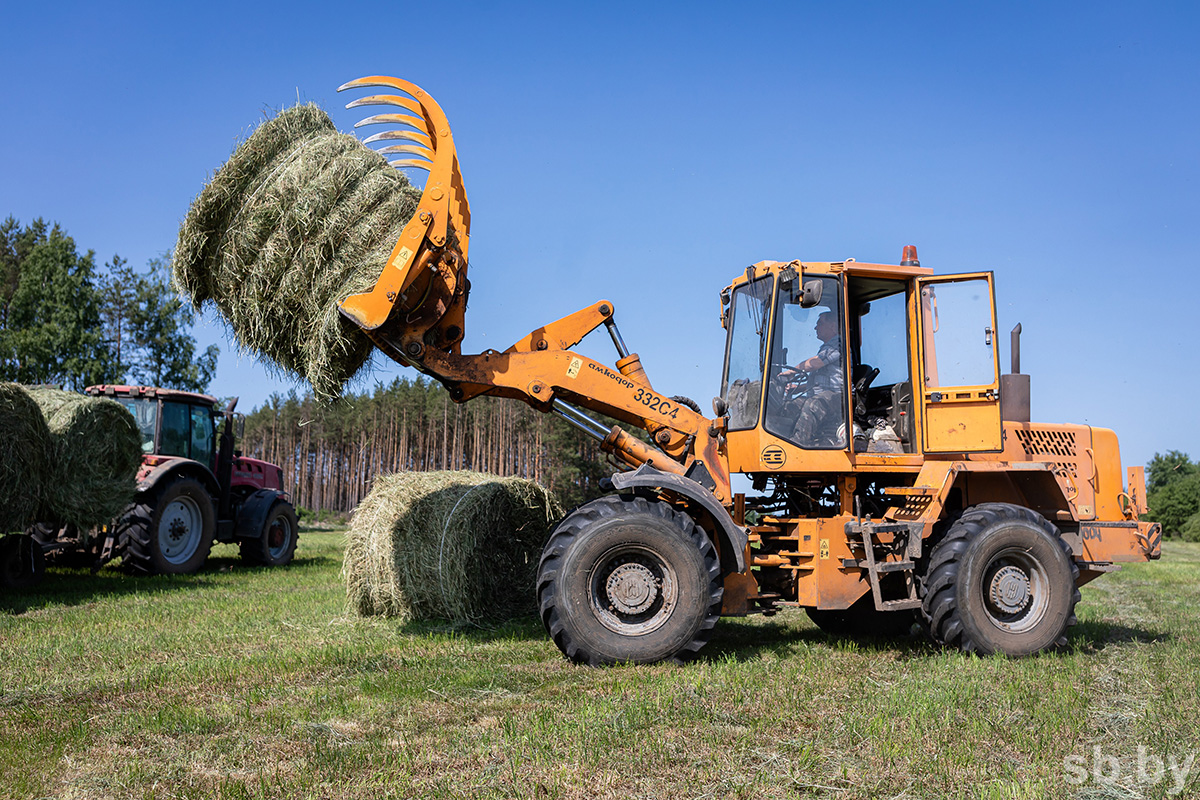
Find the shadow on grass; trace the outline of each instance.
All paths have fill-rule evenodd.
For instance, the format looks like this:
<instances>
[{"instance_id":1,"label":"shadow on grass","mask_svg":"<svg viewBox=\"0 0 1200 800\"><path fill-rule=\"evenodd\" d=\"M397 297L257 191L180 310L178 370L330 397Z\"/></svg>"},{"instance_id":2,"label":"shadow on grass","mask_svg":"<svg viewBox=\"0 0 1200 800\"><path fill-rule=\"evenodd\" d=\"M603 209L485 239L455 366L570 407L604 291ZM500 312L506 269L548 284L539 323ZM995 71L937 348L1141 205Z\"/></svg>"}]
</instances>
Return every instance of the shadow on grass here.
<instances>
[{"instance_id":1,"label":"shadow on grass","mask_svg":"<svg viewBox=\"0 0 1200 800\"><path fill-rule=\"evenodd\" d=\"M531 641L547 639L548 636L540 620L533 614L502 620L483 620L476 622L453 622L445 620L422 620L396 624L396 628L401 634L418 636L439 635L450 635L473 642L484 643L499 641Z\"/></svg>"},{"instance_id":2,"label":"shadow on grass","mask_svg":"<svg viewBox=\"0 0 1200 800\"><path fill-rule=\"evenodd\" d=\"M1110 645L1134 643L1147 643L1169 642L1174 638L1172 633L1132 627L1120 624L1101 621L1082 621L1070 630L1068 641L1070 649L1079 652L1099 651Z\"/></svg>"},{"instance_id":3,"label":"shadow on grass","mask_svg":"<svg viewBox=\"0 0 1200 800\"><path fill-rule=\"evenodd\" d=\"M211 589L221 585L225 576L250 575L271 570L325 570L331 565L340 565L340 559L331 555L310 554L298 557L285 567L267 567L247 564L238 556L211 556L197 573L186 575L158 575L152 576L132 574L123 569L118 561L94 571L90 567L73 565L68 558L62 563L51 561L48 565L43 579L37 586L24 590L0 589L0 612L15 615L55 606L69 607L83 605L104 598L134 595L155 595L182 590Z\"/></svg>"},{"instance_id":4,"label":"shadow on grass","mask_svg":"<svg viewBox=\"0 0 1200 800\"><path fill-rule=\"evenodd\" d=\"M186 589L210 586L216 584L202 575L138 577L127 574L117 569L107 568L94 573L86 569L48 567L42 581L35 587L23 591L0 590L0 612L16 616L28 612L56 606L70 607L85 605L101 599L135 594L146 595L158 595Z\"/></svg>"},{"instance_id":5,"label":"shadow on grass","mask_svg":"<svg viewBox=\"0 0 1200 800\"><path fill-rule=\"evenodd\" d=\"M299 554L289 563L282 567L265 566L247 563L237 555L221 556L210 556L198 574L213 573L243 573L252 574L275 570L295 570L326 569L333 565L340 569L342 561L340 554L309 554Z\"/></svg>"},{"instance_id":6,"label":"shadow on grass","mask_svg":"<svg viewBox=\"0 0 1200 800\"><path fill-rule=\"evenodd\" d=\"M802 628L787 622L766 621L747 624L732 620L722 620L715 628L709 643L700 653L701 660L734 660L740 662L759 659L765 652L786 658L802 650L824 647L835 649L850 647L863 652L887 653L900 660L930 656L937 650L920 632L897 637L833 635L816 628Z\"/></svg>"}]
</instances>

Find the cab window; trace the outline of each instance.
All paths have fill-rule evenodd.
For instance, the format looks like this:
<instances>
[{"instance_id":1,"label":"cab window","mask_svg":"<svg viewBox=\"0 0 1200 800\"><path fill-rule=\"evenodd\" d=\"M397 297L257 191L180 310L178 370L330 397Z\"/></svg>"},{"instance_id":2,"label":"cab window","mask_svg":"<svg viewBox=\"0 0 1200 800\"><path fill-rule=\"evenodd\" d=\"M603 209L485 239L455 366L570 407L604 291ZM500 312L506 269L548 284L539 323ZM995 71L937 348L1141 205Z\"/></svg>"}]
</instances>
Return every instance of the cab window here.
<instances>
[{"instance_id":1,"label":"cab window","mask_svg":"<svg viewBox=\"0 0 1200 800\"><path fill-rule=\"evenodd\" d=\"M845 365L846 359L839 281L833 277L819 277L808 275L780 284L776 308L768 376L766 431L806 449L844 449L848 446ZM808 308L801 307L802 285L812 280L822 281L821 304Z\"/></svg>"},{"instance_id":2,"label":"cab window","mask_svg":"<svg viewBox=\"0 0 1200 800\"><path fill-rule=\"evenodd\" d=\"M214 451L214 429L211 409L205 406L193 405L190 407L191 425L191 458L204 464L211 465Z\"/></svg>"},{"instance_id":3,"label":"cab window","mask_svg":"<svg viewBox=\"0 0 1200 800\"><path fill-rule=\"evenodd\" d=\"M134 418L142 438L142 452L148 454L153 453L157 419L157 402L149 399L126 397L115 398Z\"/></svg>"},{"instance_id":4,"label":"cab window","mask_svg":"<svg viewBox=\"0 0 1200 800\"><path fill-rule=\"evenodd\" d=\"M731 302L730 331L727 346L725 376L722 389L722 396L728 404L729 430L741 430L753 428L758 424L767 341L771 293L774 281L769 277L762 277L734 290Z\"/></svg>"},{"instance_id":5,"label":"cab window","mask_svg":"<svg viewBox=\"0 0 1200 800\"><path fill-rule=\"evenodd\" d=\"M189 405L177 402L166 401L162 402L162 416L159 454L164 455L171 455L185 457L191 457L189 448L190 432L190 420Z\"/></svg>"}]
</instances>

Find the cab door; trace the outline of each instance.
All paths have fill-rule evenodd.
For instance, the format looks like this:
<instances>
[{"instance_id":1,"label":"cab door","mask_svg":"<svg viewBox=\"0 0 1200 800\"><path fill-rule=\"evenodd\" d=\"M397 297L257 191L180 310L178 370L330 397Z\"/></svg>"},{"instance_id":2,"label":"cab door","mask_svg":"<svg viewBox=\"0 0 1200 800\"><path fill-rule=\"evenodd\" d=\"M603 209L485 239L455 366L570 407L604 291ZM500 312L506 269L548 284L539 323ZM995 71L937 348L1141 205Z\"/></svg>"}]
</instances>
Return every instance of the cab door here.
<instances>
[{"instance_id":1,"label":"cab door","mask_svg":"<svg viewBox=\"0 0 1200 800\"><path fill-rule=\"evenodd\" d=\"M999 397L999 366L992 272L917 278L918 296L918 379L923 450L927 453L953 453L996 452L1002 449L1002 430Z\"/></svg>"}]
</instances>

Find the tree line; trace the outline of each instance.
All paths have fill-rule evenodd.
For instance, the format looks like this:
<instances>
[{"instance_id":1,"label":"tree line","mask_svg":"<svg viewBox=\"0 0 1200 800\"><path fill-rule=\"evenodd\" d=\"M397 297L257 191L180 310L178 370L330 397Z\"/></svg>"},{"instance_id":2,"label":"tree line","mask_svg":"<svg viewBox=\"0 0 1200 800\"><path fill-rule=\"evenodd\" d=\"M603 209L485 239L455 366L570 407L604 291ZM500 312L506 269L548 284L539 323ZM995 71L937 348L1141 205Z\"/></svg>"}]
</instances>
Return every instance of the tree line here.
<instances>
[{"instance_id":1,"label":"tree line","mask_svg":"<svg viewBox=\"0 0 1200 800\"><path fill-rule=\"evenodd\" d=\"M78 391L89 385L104 383L136 383L203 392L215 373L219 350L215 345L198 354L195 340L189 334L195 314L169 286L169 254L150 261L145 272L136 271L118 255L98 269L93 250L80 254L73 239L57 224L50 225L40 218L24 227L10 215L0 226L0 380L31 384L56 384Z\"/></svg>"},{"instance_id":2,"label":"tree line","mask_svg":"<svg viewBox=\"0 0 1200 800\"><path fill-rule=\"evenodd\" d=\"M363 499L376 476L403 471L444 470L470 470L530 478L550 489L569 508L601 494L599 482L617 470L597 442L554 415L539 412L516 400L484 397L456 405L442 385L419 376L414 379L400 378L362 394L349 393L333 404L320 403L309 394L274 395L248 415L240 446L245 454L276 464L283 470L284 487L294 492L294 504L312 511L349 512Z\"/></svg>"},{"instance_id":3,"label":"tree line","mask_svg":"<svg viewBox=\"0 0 1200 800\"><path fill-rule=\"evenodd\" d=\"M1193 462L1188 455L1177 450L1171 450L1164 454L1156 453L1147 468L1147 502L1151 511L1145 517L1162 525L1165 536L1181 536L1185 541L1200 541L1200 462Z\"/></svg>"}]
</instances>

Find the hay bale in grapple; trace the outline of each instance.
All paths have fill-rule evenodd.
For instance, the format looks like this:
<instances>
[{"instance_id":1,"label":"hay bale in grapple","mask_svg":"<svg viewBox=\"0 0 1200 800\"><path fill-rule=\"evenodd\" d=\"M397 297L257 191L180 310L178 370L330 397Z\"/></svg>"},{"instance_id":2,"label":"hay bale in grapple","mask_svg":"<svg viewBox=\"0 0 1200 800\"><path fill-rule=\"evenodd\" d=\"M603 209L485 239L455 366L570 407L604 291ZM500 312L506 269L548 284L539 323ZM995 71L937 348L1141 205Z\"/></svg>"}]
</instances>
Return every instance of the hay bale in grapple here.
<instances>
[{"instance_id":1,"label":"hay bale in grapple","mask_svg":"<svg viewBox=\"0 0 1200 800\"><path fill-rule=\"evenodd\" d=\"M0 383L0 534L21 531L36 520L42 490L48 483L50 457L50 432L39 406L21 385L10 383Z\"/></svg>"},{"instance_id":2,"label":"hay bale in grapple","mask_svg":"<svg viewBox=\"0 0 1200 800\"><path fill-rule=\"evenodd\" d=\"M42 494L41 520L75 525L82 531L111 522L132 501L136 488L136 476L142 457L142 438L133 416L116 401L106 398L87 397L76 393L41 387L29 388L29 394L41 409L49 429L51 448L49 479Z\"/></svg>"},{"instance_id":3,"label":"hay bale in grapple","mask_svg":"<svg viewBox=\"0 0 1200 800\"><path fill-rule=\"evenodd\" d=\"M366 292L374 285L404 228L415 212L421 193L380 155L350 135L340 134L324 111L311 104L287 109L258 127L213 177L193 203L181 227L173 259L174 281L198 309L213 303L228 324L240 346L265 358L269 363L307 379L319 398L337 397L345 383L362 368L372 352L372 344L361 330L341 317L337 305L351 294Z\"/></svg>"},{"instance_id":4,"label":"hay bale in grapple","mask_svg":"<svg viewBox=\"0 0 1200 800\"><path fill-rule=\"evenodd\" d=\"M353 514L343 568L350 604L362 615L386 615L403 619L446 619L459 622L486 619L501 619L534 611L536 567L551 527L562 515L562 509L547 489L530 480L465 471L441 471L380 476Z\"/></svg>"}]
</instances>

